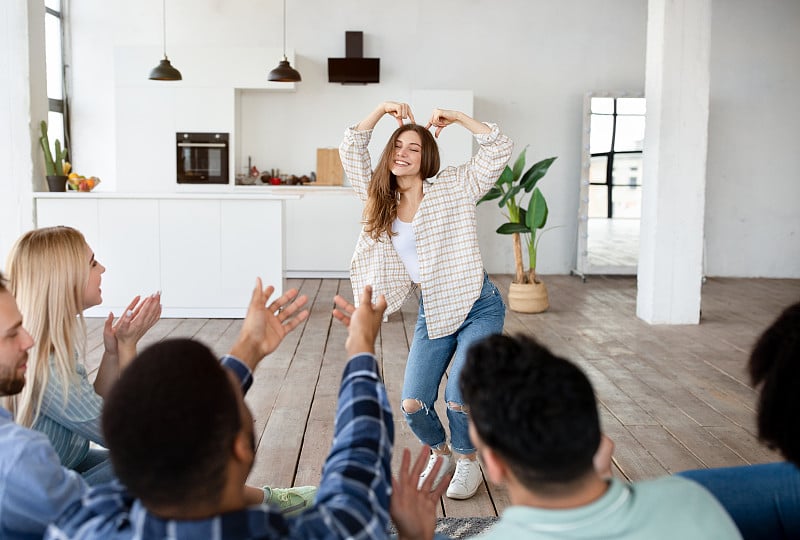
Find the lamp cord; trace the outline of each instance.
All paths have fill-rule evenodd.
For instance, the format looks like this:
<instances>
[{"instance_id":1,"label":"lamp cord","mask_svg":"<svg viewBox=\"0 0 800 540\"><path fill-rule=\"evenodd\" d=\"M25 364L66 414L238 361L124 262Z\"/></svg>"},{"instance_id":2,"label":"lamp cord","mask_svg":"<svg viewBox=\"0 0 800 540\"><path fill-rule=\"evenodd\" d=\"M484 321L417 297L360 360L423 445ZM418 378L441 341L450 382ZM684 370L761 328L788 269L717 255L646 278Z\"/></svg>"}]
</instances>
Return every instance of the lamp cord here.
<instances>
[{"instance_id":1,"label":"lamp cord","mask_svg":"<svg viewBox=\"0 0 800 540\"><path fill-rule=\"evenodd\" d=\"M165 1L167 0L162 0L162 38L163 50L164 58L167 58L166 51L166 24Z\"/></svg>"},{"instance_id":2,"label":"lamp cord","mask_svg":"<svg viewBox=\"0 0 800 540\"><path fill-rule=\"evenodd\" d=\"M285 59L286 57L286 4L286 0L283 0L283 55Z\"/></svg>"}]
</instances>

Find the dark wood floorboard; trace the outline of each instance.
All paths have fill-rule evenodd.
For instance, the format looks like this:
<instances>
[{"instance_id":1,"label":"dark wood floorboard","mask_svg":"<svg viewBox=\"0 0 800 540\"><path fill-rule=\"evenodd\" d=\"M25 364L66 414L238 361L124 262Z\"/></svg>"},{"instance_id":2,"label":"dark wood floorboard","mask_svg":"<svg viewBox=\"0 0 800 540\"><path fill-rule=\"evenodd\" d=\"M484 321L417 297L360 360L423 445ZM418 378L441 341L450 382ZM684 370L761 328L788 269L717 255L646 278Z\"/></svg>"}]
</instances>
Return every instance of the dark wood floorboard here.
<instances>
[{"instance_id":1,"label":"dark wood floorboard","mask_svg":"<svg viewBox=\"0 0 800 540\"><path fill-rule=\"evenodd\" d=\"M573 276L546 276L551 306L544 314L531 315L508 312L504 332L530 334L583 368L596 388L603 430L615 440L614 475L633 481L690 468L724 466L775 461L780 457L757 442L754 419L757 394L749 384L746 373L747 355L757 337L785 307L800 299L800 280L714 278L703 284L701 324L680 326L650 325L635 317L636 277L591 276L585 283ZM254 416L258 458L249 479L252 484L283 486L317 484L332 437L338 385L345 360L346 330L331 317L332 299L336 293L353 300L349 280L291 279L286 284L309 296L310 318L286 339L279 349L260 364L247 400ZM382 328L377 352L395 417L396 448L420 449L400 413L404 366L416 321L418 296L413 293L399 312L392 314ZM231 347L241 327L241 319L162 319L143 339L142 346L172 337L191 337L202 340L220 356ZM442 500L442 516L492 516L510 505L507 490L484 483L475 497L467 501ZM103 319L87 319L87 365L94 371L102 356ZM511 275L492 276L506 298ZM399 450L392 461L396 471L400 462Z\"/></svg>"}]
</instances>

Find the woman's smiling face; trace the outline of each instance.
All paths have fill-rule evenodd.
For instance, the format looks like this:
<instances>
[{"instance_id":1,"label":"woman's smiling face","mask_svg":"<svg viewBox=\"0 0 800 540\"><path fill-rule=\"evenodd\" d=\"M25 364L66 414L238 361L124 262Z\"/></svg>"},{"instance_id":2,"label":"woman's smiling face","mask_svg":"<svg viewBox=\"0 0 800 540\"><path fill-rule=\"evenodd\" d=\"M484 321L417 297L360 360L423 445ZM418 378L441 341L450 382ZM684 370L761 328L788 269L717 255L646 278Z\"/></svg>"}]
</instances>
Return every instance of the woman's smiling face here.
<instances>
[{"instance_id":1,"label":"woman's smiling face","mask_svg":"<svg viewBox=\"0 0 800 540\"><path fill-rule=\"evenodd\" d=\"M413 129L401 132L396 139L391 171L396 177L414 177L419 176L422 153L422 142L419 135Z\"/></svg>"}]
</instances>

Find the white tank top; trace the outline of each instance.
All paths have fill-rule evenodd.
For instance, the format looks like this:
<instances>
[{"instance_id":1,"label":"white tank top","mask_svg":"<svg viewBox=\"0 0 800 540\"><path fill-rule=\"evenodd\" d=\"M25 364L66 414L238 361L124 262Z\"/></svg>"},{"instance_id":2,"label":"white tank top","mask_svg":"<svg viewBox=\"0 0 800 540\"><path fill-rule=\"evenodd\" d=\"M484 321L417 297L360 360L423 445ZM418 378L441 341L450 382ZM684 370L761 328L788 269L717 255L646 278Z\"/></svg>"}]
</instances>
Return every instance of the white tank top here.
<instances>
[{"instance_id":1,"label":"white tank top","mask_svg":"<svg viewBox=\"0 0 800 540\"><path fill-rule=\"evenodd\" d=\"M420 283L419 259L416 250L416 245L413 227L411 223L403 222L397 217L392 224L392 231L397 234L392 236L392 242L395 249L414 283Z\"/></svg>"}]
</instances>

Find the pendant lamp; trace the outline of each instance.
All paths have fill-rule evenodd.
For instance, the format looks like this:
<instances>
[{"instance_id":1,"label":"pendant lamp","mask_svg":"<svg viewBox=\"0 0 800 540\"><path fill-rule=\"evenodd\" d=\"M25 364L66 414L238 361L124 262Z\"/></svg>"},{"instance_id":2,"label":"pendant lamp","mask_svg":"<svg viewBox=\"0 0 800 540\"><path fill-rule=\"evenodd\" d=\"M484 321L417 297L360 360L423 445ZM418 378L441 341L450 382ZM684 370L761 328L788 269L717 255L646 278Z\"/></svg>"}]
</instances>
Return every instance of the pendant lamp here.
<instances>
[{"instance_id":1,"label":"pendant lamp","mask_svg":"<svg viewBox=\"0 0 800 540\"><path fill-rule=\"evenodd\" d=\"M171 65L166 53L166 25L165 0L162 0L162 21L164 58L160 61L159 65L152 69L149 75L149 79L152 80L173 81L182 80L181 73Z\"/></svg>"},{"instance_id":2,"label":"pendant lamp","mask_svg":"<svg viewBox=\"0 0 800 540\"><path fill-rule=\"evenodd\" d=\"M283 0L283 57L276 68L269 72L268 77L268 81L281 82L299 82L302 80L299 72L291 67L286 55L286 1Z\"/></svg>"}]
</instances>

